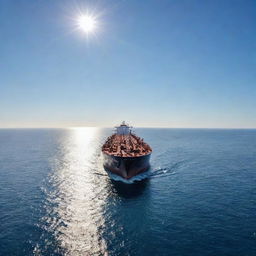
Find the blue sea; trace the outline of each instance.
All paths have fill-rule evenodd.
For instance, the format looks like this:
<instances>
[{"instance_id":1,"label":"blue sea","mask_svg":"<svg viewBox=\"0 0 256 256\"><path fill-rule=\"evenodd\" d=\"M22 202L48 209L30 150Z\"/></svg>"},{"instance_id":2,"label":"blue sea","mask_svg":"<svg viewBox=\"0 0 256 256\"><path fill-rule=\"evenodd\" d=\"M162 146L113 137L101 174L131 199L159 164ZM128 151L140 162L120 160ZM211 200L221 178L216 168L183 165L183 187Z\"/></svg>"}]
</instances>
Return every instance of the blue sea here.
<instances>
[{"instance_id":1,"label":"blue sea","mask_svg":"<svg viewBox=\"0 0 256 256\"><path fill-rule=\"evenodd\" d=\"M112 130L95 128L76 128L72 129L0 129L0 256L23 255L84 255L136 255L140 256L157 255L185 256L189 255L212 256L256 256L256 130L200 129L135 129L136 134L143 137L152 147L151 168L147 173L142 174L127 182L116 176L107 174L102 166L101 145Z\"/></svg>"}]
</instances>

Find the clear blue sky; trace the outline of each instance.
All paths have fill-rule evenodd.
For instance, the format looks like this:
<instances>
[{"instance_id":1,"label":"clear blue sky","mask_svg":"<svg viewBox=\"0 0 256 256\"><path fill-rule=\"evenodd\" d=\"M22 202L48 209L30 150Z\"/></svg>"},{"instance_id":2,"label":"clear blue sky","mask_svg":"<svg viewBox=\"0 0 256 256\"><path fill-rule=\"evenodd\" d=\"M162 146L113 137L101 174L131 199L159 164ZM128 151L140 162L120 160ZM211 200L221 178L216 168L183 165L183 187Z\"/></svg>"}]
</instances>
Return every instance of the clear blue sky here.
<instances>
[{"instance_id":1,"label":"clear blue sky","mask_svg":"<svg viewBox=\"0 0 256 256\"><path fill-rule=\"evenodd\" d=\"M0 127L55 127L78 126L113 126L125 119L135 126L162 127L197 127L256 128L256 1L252 0L140 0L73 1L53 0L0 0ZM87 38L81 31L74 30L75 20L79 10L92 10L98 17L99 27L97 33Z\"/></svg>"}]
</instances>

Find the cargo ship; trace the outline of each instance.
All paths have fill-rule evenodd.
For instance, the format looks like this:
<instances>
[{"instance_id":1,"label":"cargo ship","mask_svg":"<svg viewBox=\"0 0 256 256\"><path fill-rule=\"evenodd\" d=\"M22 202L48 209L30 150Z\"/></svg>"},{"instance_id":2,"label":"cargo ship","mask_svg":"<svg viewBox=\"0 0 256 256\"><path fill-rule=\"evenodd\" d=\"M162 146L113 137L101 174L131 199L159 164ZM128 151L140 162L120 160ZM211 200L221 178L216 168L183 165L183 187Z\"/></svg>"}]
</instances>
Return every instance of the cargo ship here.
<instances>
[{"instance_id":1,"label":"cargo ship","mask_svg":"<svg viewBox=\"0 0 256 256\"><path fill-rule=\"evenodd\" d=\"M104 160L103 164L106 170L118 175L126 179L132 178L134 176L140 173L144 172L148 170L150 166L150 157L152 150L150 146L141 138L132 133L132 127L124 122L119 126L115 128L115 132L111 136L107 138L106 142L102 145L102 151Z\"/></svg>"}]
</instances>

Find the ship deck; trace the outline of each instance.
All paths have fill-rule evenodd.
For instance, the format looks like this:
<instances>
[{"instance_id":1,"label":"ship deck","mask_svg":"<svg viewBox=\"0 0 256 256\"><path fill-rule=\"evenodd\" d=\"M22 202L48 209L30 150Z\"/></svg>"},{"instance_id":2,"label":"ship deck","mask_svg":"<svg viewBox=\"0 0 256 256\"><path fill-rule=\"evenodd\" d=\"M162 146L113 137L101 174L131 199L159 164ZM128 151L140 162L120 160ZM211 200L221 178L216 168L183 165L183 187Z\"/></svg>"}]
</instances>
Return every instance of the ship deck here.
<instances>
[{"instance_id":1,"label":"ship deck","mask_svg":"<svg viewBox=\"0 0 256 256\"><path fill-rule=\"evenodd\" d=\"M102 152L107 154L110 155L124 157L137 157L146 155L151 154L152 150L148 144L143 141L144 140L134 134L121 135L117 134L112 134L114 135L110 136L102 147Z\"/></svg>"}]
</instances>

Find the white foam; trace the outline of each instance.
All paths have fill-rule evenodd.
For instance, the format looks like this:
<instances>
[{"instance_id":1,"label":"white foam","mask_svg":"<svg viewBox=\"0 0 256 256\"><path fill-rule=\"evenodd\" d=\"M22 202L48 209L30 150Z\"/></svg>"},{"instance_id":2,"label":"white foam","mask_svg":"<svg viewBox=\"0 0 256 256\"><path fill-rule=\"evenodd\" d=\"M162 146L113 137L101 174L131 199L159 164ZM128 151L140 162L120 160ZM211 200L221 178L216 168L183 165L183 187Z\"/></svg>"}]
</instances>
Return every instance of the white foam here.
<instances>
[{"instance_id":1,"label":"white foam","mask_svg":"<svg viewBox=\"0 0 256 256\"><path fill-rule=\"evenodd\" d=\"M127 184L131 184L135 182L136 181L140 181L142 180L150 177L150 172L148 171L143 173L142 173L135 176L129 179L125 179L118 175L108 172L109 177L114 180L116 181L120 181Z\"/></svg>"}]
</instances>

